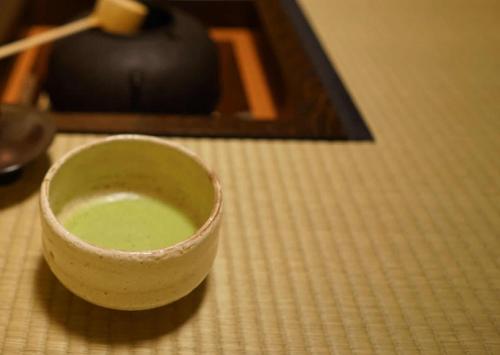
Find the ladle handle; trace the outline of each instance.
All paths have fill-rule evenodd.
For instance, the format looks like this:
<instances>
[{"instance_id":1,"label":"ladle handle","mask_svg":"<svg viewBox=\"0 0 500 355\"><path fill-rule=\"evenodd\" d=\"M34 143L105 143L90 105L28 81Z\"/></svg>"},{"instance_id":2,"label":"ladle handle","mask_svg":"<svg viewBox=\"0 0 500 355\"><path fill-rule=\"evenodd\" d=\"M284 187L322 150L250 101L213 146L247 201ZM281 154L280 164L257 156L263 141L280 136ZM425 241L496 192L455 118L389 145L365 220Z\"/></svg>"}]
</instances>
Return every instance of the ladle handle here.
<instances>
[{"instance_id":1,"label":"ladle handle","mask_svg":"<svg viewBox=\"0 0 500 355\"><path fill-rule=\"evenodd\" d=\"M0 47L0 59L7 57L35 46L56 40L91 28L99 26L99 21L95 16L91 16L78 20L40 34L23 39L17 41Z\"/></svg>"}]
</instances>

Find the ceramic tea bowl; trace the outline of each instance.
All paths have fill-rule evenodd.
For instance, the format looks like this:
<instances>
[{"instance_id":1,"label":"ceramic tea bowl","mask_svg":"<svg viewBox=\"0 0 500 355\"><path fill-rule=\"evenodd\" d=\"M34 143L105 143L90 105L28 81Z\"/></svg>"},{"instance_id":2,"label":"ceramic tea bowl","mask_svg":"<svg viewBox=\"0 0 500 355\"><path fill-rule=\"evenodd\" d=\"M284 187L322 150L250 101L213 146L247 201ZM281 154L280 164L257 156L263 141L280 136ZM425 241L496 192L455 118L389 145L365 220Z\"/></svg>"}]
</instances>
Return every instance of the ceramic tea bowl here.
<instances>
[{"instance_id":1,"label":"ceramic tea bowl","mask_svg":"<svg viewBox=\"0 0 500 355\"><path fill-rule=\"evenodd\" d=\"M135 135L117 135L82 146L68 153L50 168L41 186L40 203L43 232L43 254L51 270L64 286L80 297L92 303L113 309L128 310L150 309L170 303L186 295L200 284L210 271L216 254L222 205L222 194L220 184L215 176L193 153L182 147L158 138ZM84 240L70 232L63 222L65 213L79 203L93 196L111 194L117 192L145 194L174 204L193 221L196 228L194 233L183 240L174 244L152 250L122 250L118 248L99 246Z\"/></svg>"}]
</instances>

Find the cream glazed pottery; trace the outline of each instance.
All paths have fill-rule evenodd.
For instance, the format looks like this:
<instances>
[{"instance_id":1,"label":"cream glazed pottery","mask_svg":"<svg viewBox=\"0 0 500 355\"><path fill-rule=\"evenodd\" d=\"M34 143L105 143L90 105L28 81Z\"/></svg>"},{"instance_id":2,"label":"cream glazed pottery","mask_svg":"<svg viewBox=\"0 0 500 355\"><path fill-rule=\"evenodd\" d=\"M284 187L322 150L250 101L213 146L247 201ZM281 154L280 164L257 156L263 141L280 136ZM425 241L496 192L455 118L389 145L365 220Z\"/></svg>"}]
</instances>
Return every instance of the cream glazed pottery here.
<instances>
[{"instance_id":1,"label":"cream glazed pottery","mask_svg":"<svg viewBox=\"0 0 500 355\"><path fill-rule=\"evenodd\" d=\"M216 254L222 205L222 194L220 185L217 179L194 154L184 148L158 138L136 135L117 135L82 146L70 152L54 164L47 173L41 186L40 203L43 232L43 254L50 268L63 285L80 297L92 303L109 308L123 310L138 310L154 308L170 303L186 295L199 285L209 273ZM171 246L149 251L126 251L99 247L86 242L66 230L59 218L67 208L77 201L93 195L115 190L128 191L150 194L173 201L196 220L197 231L189 238Z\"/></svg>"}]
</instances>

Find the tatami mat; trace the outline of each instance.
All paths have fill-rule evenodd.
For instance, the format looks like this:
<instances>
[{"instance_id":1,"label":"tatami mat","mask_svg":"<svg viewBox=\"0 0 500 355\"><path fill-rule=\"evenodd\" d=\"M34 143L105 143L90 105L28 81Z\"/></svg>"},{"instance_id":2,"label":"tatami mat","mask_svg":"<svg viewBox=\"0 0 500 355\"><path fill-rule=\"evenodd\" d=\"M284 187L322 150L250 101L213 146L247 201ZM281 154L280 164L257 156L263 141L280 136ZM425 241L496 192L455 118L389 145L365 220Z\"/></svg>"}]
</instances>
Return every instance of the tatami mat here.
<instances>
[{"instance_id":1,"label":"tatami mat","mask_svg":"<svg viewBox=\"0 0 500 355\"><path fill-rule=\"evenodd\" d=\"M0 187L0 353L15 354L20 352L75 353L162 353L250 354L273 353L478 353L500 354L500 143L499 139L500 93L500 22L496 21L500 8L497 2L436 1L359 1L301 0L376 137L373 143L228 140L177 140L199 153L221 178L225 194L225 212L219 252L212 272L204 284L183 300L157 310L129 313L101 309L76 298L57 282L42 260L36 190L49 160L38 160L15 185ZM98 137L60 134L50 149L51 161L70 149Z\"/></svg>"}]
</instances>

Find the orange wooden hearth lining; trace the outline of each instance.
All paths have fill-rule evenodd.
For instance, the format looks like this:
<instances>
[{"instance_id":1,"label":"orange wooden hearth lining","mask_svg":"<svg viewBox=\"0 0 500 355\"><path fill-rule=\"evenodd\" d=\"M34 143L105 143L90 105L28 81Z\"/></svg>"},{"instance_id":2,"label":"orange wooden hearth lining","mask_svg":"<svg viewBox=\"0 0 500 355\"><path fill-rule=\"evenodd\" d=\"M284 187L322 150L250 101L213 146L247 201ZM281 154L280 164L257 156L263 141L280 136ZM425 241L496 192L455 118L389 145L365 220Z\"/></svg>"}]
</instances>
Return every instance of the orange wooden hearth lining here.
<instances>
[{"instance_id":1,"label":"orange wooden hearth lining","mask_svg":"<svg viewBox=\"0 0 500 355\"><path fill-rule=\"evenodd\" d=\"M252 31L242 28L232 29L218 28L214 28L209 31L211 38L215 41L227 41L232 43L239 66L239 69L251 111L256 119L262 120L275 118L277 115L277 111L273 101L272 96L262 63L258 55L258 50L255 35Z\"/></svg>"},{"instance_id":2,"label":"orange wooden hearth lining","mask_svg":"<svg viewBox=\"0 0 500 355\"><path fill-rule=\"evenodd\" d=\"M46 62L48 51L48 46L39 46L23 52L18 55L10 74L4 90L1 95L1 102L9 104L30 104L32 99L29 94L34 88L34 86L40 84L35 82L40 80L44 76L46 67ZM33 26L26 32L26 36L32 36L43 32L51 28L43 26Z\"/></svg>"}]
</instances>

